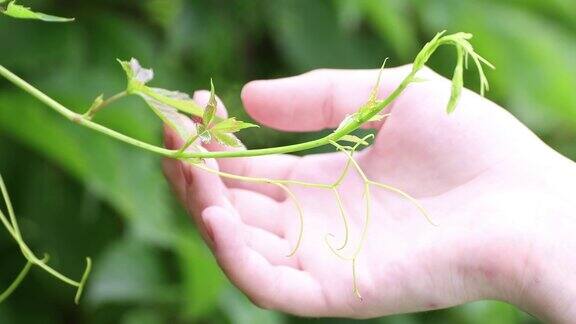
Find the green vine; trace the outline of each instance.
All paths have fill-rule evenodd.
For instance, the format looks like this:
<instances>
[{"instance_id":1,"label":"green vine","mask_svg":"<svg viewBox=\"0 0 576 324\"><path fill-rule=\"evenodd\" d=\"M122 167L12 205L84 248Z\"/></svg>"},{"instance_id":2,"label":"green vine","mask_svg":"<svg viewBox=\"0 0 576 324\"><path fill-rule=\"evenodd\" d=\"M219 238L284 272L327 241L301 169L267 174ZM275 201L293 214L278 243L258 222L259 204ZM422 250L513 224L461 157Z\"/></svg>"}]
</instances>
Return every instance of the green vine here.
<instances>
[{"instance_id":1,"label":"green vine","mask_svg":"<svg viewBox=\"0 0 576 324\"><path fill-rule=\"evenodd\" d=\"M216 115L216 96L212 81L210 98L206 107L200 107L185 93L147 86L154 76L153 70L142 67L136 59L119 62L127 77L126 88L116 94L105 99L103 95L98 96L84 113L77 113L51 98L1 65L0 75L71 121L126 143L162 156L180 160L202 170L230 179L276 186L283 190L296 207L299 220L299 232L296 243L286 256L294 256L303 240L303 231L305 223L304 211L297 197L291 190L290 186L304 186L332 192L338 209L344 231L342 243L336 246L330 242L335 236L331 232L326 235L325 242L335 255L352 263L353 293L362 299L357 282L356 263L366 238L371 218L371 192L372 188L387 190L409 201L433 225L431 218L417 200L398 188L369 179L353 156L359 146L368 146L372 135L361 138L352 133L366 123L385 118L390 114L383 113L402 93L411 83L421 80L416 76L439 46L448 45L455 46L457 59L453 74L451 93L446 109L449 114L456 108L463 88L463 72L468 66L469 57L476 64L480 79L480 94L488 90L488 82L484 73L483 65L493 68L491 64L475 52L470 42L472 35L467 33L456 33L447 35L441 31L421 49L414 61L411 70L393 92L383 99L377 98L381 73L384 68L385 61L369 98L356 112L346 117L335 130L328 135L311 141L290 145L260 149L213 151L204 150L202 145L211 141L216 141L226 146L241 146L240 142L234 134L243 129L259 126L232 118L221 118ZM247 177L224 172L207 167L203 159L245 157L299 152L330 144L346 156L346 164L336 180L327 184L288 179L272 179L260 177ZM167 125L176 131L185 143L182 147L173 150L151 144L128 136L93 121L93 117L101 110L127 96L137 96L143 99L155 114ZM91 268L91 260L87 258L87 267L79 283L64 276L47 265L47 257L39 260L23 241L4 183L0 182L10 219L0 212L2 223L19 246L27 262L21 272L5 292L0 295L0 302L6 298L20 283L34 264L68 284L77 287L76 303L78 302ZM338 189L350 170L354 170L363 180L364 220L359 241L349 256L341 253L350 243L350 221ZM29 9L10 2L6 9L0 9L4 14L18 18L40 19L54 21L67 21L57 17L44 19L48 15L32 13ZM194 128L188 127L190 118L194 123ZM343 143L352 143L351 147Z\"/></svg>"}]
</instances>

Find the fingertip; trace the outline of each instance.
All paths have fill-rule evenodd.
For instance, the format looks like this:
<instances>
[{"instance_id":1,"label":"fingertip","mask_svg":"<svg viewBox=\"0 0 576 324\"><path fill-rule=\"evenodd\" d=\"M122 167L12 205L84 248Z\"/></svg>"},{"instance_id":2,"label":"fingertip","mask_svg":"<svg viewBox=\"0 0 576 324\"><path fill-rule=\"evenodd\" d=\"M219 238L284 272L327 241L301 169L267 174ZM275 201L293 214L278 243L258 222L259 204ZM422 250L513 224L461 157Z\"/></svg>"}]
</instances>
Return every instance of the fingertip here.
<instances>
[{"instance_id":1,"label":"fingertip","mask_svg":"<svg viewBox=\"0 0 576 324\"><path fill-rule=\"evenodd\" d=\"M251 81L244 85L241 92L241 99L243 103L245 109L250 116L256 120L260 122L267 123L265 112L266 114L266 103L272 105L268 97L273 89L272 89L267 85L273 80L254 80L256 81Z\"/></svg>"},{"instance_id":2,"label":"fingertip","mask_svg":"<svg viewBox=\"0 0 576 324\"><path fill-rule=\"evenodd\" d=\"M238 221L226 208L217 205L205 208L202 213L202 221L204 222L207 234L212 243L215 250L220 248L220 251L231 242L236 241Z\"/></svg>"},{"instance_id":3,"label":"fingertip","mask_svg":"<svg viewBox=\"0 0 576 324\"><path fill-rule=\"evenodd\" d=\"M212 247L215 248L216 246L214 232L218 227L217 223L221 213L223 213L223 208L216 206L212 206L205 209L202 213L202 220L205 225L206 234L210 241Z\"/></svg>"}]
</instances>

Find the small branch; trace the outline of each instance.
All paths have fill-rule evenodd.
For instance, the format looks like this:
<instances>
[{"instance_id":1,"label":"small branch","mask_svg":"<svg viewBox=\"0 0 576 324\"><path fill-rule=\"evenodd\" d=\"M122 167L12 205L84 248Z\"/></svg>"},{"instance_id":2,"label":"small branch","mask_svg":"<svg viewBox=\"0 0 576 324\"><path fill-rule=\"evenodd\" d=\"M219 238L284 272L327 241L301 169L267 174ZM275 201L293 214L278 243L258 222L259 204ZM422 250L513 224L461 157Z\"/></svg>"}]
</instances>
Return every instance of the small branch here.
<instances>
[{"instance_id":1,"label":"small branch","mask_svg":"<svg viewBox=\"0 0 576 324\"><path fill-rule=\"evenodd\" d=\"M99 104L90 108L83 116L84 117L88 119L92 119L94 115L104 108L108 106L114 102L128 95L127 91L123 91L121 92L116 94L103 101Z\"/></svg>"}]
</instances>

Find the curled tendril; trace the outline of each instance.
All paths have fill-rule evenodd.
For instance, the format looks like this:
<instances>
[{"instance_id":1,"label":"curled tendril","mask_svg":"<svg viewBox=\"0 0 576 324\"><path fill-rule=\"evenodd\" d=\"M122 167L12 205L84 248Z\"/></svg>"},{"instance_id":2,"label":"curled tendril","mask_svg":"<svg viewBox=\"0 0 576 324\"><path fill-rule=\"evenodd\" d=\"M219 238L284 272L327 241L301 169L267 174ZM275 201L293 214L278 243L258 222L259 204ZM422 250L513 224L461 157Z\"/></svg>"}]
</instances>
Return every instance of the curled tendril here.
<instances>
[{"instance_id":1,"label":"curled tendril","mask_svg":"<svg viewBox=\"0 0 576 324\"><path fill-rule=\"evenodd\" d=\"M286 185L279 183L273 183L282 189L293 203L296 208L299 219L299 230L296 243L292 249L287 255L287 257L291 257L291 256L295 255L301 245L303 237L304 223L304 217L303 210L299 201L296 196Z\"/></svg>"},{"instance_id":2,"label":"curled tendril","mask_svg":"<svg viewBox=\"0 0 576 324\"><path fill-rule=\"evenodd\" d=\"M87 265L82 278L80 282L75 281L64 275L47 265L49 257L46 253L41 260L35 255L23 240L13 207L4 180L0 174L0 193L2 194L8 214L8 218L0 209L0 220L6 229L16 242L27 262L16 278L0 296L0 303L13 293L14 290L19 286L26 276L32 266L38 266L56 278L72 286L77 287L75 302L78 303L87 280L91 269L91 259L87 257Z\"/></svg>"},{"instance_id":3,"label":"curled tendril","mask_svg":"<svg viewBox=\"0 0 576 324\"><path fill-rule=\"evenodd\" d=\"M344 228L344 238L342 244L338 247L334 250L343 250L347 246L349 239L349 222L347 214L344 206L339 192L337 188L332 188L340 215L341 216ZM330 248L333 249L328 240L328 237L335 237L332 233L328 233L325 239Z\"/></svg>"}]
</instances>

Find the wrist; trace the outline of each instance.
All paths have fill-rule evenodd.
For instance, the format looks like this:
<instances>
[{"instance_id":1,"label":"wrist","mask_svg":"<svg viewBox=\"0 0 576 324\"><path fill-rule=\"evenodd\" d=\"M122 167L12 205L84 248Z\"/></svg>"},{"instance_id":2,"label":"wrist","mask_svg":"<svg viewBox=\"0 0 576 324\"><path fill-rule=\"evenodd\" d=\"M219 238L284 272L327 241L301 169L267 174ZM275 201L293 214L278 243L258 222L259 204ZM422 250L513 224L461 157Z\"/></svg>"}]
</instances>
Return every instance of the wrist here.
<instances>
[{"instance_id":1,"label":"wrist","mask_svg":"<svg viewBox=\"0 0 576 324\"><path fill-rule=\"evenodd\" d=\"M562 158L535 170L542 170L540 178L534 181L535 185L524 198L522 210L525 214L519 220L521 229L511 241L518 242L521 247L517 256L510 256L511 277L502 299L514 304L529 313L547 322L560 323L576 323L576 254L576 203L573 195L576 182L576 163Z\"/></svg>"}]
</instances>

